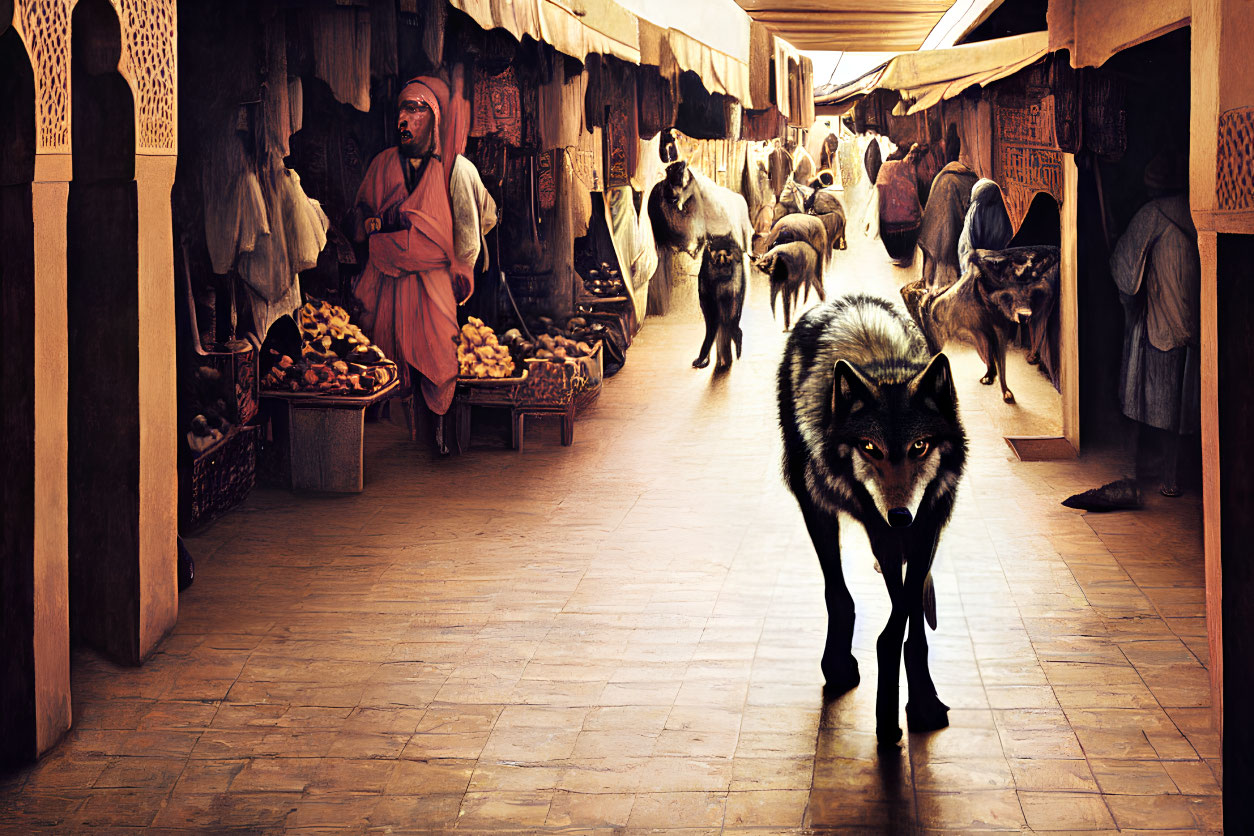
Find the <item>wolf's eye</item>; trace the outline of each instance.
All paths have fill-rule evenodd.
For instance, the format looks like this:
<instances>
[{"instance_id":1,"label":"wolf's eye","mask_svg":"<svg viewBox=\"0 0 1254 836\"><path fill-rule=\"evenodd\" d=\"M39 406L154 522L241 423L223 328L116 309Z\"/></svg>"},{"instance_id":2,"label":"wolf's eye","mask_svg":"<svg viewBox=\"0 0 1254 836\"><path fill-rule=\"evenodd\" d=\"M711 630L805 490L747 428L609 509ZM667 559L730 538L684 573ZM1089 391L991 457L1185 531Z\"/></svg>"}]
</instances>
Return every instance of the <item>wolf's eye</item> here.
<instances>
[{"instance_id":1,"label":"wolf's eye","mask_svg":"<svg viewBox=\"0 0 1254 836\"><path fill-rule=\"evenodd\" d=\"M861 443L861 448L864 453L874 459L879 460L883 458L883 454L877 446L872 441L864 439Z\"/></svg>"},{"instance_id":2,"label":"wolf's eye","mask_svg":"<svg viewBox=\"0 0 1254 836\"><path fill-rule=\"evenodd\" d=\"M927 454L930 449L929 441L920 439L914 442L909 449L909 455L914 458L921 458Z\"/></svg>"}]
</instances>

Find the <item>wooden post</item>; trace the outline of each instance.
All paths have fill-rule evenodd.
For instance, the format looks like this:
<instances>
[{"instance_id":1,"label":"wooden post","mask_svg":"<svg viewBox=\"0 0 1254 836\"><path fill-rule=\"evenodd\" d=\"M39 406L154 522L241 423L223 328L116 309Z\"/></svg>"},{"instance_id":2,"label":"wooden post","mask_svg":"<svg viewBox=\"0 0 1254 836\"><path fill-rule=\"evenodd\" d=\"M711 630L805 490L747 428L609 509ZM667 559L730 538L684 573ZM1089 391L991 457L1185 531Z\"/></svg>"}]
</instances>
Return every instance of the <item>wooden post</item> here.
<instances>
[{"instance_id":1,"label":"wooden post","mask_svg":"<svg viewBox=\"0 0 1254 836\"><path fill-rule=\"evenodd\" d=\"M1080 410L1078 304L1078 171L1073 154L1063 154L1063 198L1061 209L1060 323L1062 416L1063 436L1078 454L1080 448Z\"/></svg>"}]
</instances>

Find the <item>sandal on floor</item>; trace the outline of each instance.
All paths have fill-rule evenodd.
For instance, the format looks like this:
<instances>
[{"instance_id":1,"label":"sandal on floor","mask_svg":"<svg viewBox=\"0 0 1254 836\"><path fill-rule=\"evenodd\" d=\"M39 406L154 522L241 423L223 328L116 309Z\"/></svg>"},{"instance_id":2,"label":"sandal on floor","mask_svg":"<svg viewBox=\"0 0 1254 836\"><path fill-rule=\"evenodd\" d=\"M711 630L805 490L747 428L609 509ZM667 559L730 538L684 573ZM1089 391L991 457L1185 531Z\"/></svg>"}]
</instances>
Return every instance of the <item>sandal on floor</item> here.
<instances>
[{"instance_id":1,"label":"sandal on floor","mask_svg":"<svg viewBox=\"0 0 1254 836\"><path fill-rule=\"evenodd\" d=\"M1160 488L1160 493L1166 497L1173 498L1181 496L1183 492L1181 488L1177 486L1162 485Z\"/></svg>"}]
</instances>

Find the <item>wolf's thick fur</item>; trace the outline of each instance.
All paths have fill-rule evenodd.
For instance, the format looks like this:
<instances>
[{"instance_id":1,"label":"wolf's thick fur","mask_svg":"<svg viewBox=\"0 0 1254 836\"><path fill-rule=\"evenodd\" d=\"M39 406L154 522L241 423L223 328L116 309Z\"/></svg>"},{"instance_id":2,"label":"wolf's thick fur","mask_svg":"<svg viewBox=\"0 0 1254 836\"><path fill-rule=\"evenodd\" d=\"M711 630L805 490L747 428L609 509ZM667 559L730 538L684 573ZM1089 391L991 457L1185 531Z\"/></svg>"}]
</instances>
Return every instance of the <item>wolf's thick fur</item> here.
<instances>
[{"instance_id":1,"label":"wolf's thick fur","mask_svg":"<svg viewBox=\"0 0 1254 836\"><path fill-rule=\"evenodd\" d=\"M864 526L890 596L893 611L878 641L877 734L882 744L896 743L901 734L898 719L899 667L904 636L909 696L905 712L913 732L947 726L947 707L937 697L928 667L924 620L936 623L930 571L941 531L950 518L967 447L948 361L942 353L932 357L915 323L885 300L855 294L813 309L800 319L788 340L778 376L779 408L784 450L783 473L800 506L824 575L829 628L822 663L827 691L837 695L859 684L858 664L851 653L855 608L841 568L838 515L842 511Z\"/></svg>"},{"instance_id":2,"label":"wolf's thick fur","mask_svg":"<svg viewBox=\"0 0 1254 836\"><path fill-rule=\"evenodd\" d=\"M826 298L819 266L820 260L814 248L804 241L792 241L774 246L755 263L769 277L772 312L774 316L776 298L782 294L786 330L791 326L791 311L804 287L807 301L811 286L816 290L821 300Z\"/></svg>"},{"instance_id":3,"label":"wolf's thick fur","mask_svg":"<svg viewBox=\"0 0 1254 836\"><path fill-rule=\"evenodd\" d=\"M709 353L717 337L717 354L716 371L727 370L732 364L732 346L734 342L736 357L740 356L743 336L740 326L746 291L746 273L744 263L744 252L731 236L712 236L707 241L698 276L698 296L706 327L705 335L698 357L693 363L694 368L703 368L709 364Z\"/></svg>"},{"instance_id":4,"label":"wolf's thick fur","mask_svg":"<svg viewBox=\"0 0 1254 836\"><path fill-rule=\"evenodd\" d=\"M1024 247L1001 251L976 250L958 281L936 295L925 294L918 304L918 320L933 351L939 351L951 339L960 339L973 343L987 370L980 382L988 386L999 379L1004 403L1014 403L1014 397L1006 379L1006 344L1014 338L1019 316L1029 316L1040 310L1048 311L1055 299L1060 258L1056 247ZM1039 338L1033 346L1034 353L1039 352ZM903 297L910 301L903 287Z\"/></svg>"}]
</instances>

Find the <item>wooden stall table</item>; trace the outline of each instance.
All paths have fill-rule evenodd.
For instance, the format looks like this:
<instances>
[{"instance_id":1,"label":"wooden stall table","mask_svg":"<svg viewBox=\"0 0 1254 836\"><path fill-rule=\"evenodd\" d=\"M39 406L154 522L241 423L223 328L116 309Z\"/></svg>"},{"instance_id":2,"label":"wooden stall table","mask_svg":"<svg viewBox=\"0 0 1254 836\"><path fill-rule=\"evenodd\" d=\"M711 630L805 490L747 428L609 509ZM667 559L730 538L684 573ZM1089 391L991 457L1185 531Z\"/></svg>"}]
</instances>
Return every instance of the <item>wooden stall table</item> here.
<instances>
[{"instance_id":1,"label":"wooden stall table","mask_svg":"<svg viewBox=\"0 0 1254 836\"><path fill-rule=\"evenodd\" d=\"M286 417L282 430L276 420L276 442L283 443L280 435L285 434L289 456L291 489L341 493L360 493L364 487L364 411L370 406L393 397L400 381L395 379L377 391L365 396L332 395L302 392L262 391L260 397L284 404Z\"/></svg>"},{"instance_id":2,"label":"wooden stall table","mask_svg":"<svg viewBox=\"0 0 1254 836\"><path fill-rule=\"evenodd\" d=\"M601 386L601 343L598 343L591 356L563 362L536 360L523 361L527 368L521 376L512 378L458 378L453 408L457 422L459 443L466 444L470 436L470 414L472 405L509 409L511 413L511 448L522 451L526 416L558 415L561 419L561 441L564 446L572 445L577 407L587 404Z\"/></svg>"}]
</instances>

